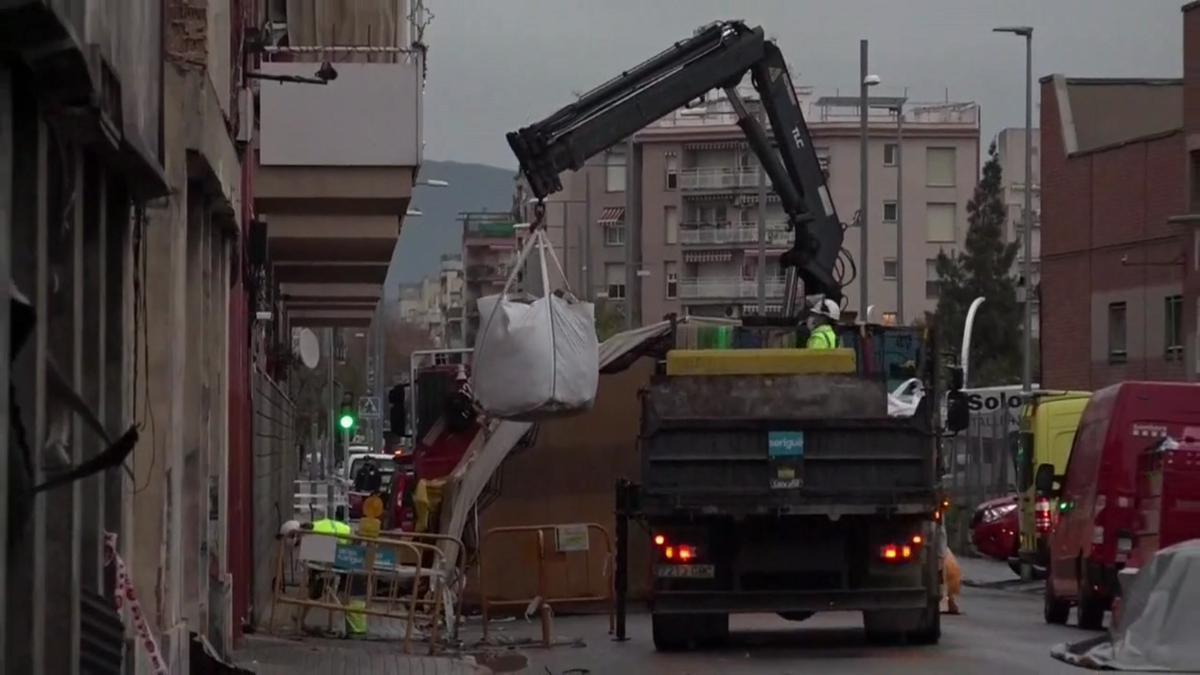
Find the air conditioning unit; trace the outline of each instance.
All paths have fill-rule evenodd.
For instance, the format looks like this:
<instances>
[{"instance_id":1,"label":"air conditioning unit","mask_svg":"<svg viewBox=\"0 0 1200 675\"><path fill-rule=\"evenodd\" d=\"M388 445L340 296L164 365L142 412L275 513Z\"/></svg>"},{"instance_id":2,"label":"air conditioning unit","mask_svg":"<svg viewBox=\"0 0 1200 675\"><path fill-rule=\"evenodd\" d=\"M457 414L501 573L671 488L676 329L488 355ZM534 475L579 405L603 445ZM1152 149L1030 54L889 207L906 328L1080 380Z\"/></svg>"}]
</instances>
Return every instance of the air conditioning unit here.
<instances>
[{"instance_id":1,"label":"air conditioning unit","mask_svg":"<svg viewBox=\"0 0 1200 675\"><path fill-rule=\"evenodd\" d=\"M239 89L237 102L239 114L238 126L236 139L238 143L248 144L252 141L256 124L254 98L254 90L247 86Z\"/></svg>"}]
</instances>

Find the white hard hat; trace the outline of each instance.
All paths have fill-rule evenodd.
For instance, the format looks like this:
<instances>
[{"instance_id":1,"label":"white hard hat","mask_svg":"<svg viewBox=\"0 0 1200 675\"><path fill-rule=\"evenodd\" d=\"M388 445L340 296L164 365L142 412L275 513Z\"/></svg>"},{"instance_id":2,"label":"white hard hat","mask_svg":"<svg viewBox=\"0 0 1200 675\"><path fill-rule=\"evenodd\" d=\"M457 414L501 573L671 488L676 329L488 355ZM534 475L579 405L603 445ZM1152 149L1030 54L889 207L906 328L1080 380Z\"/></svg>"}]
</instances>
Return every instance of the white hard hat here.
<instances>
[{"instance_id":1,"label":"white hard hat","mask_svg":"<svg viewBox=\"0 0 1200 675\"><path fill-rule=\"evenodd\" d=\"M828 299L824 299L815 304L812 309L812 313L827 317L834 321L840 320L840 308L835 301Z\"/></svg>"},{"instance_id":2,"label":"white hard hat","mask_svg":"<svg viewBox=\"0 0 1200 675\"><path fill-rule=\"evenodd\" d=\"M289 520L282 524L280 531L280 535L287 536L300 530L302 528L298 520Z\"/></svg>"}]
</instances>

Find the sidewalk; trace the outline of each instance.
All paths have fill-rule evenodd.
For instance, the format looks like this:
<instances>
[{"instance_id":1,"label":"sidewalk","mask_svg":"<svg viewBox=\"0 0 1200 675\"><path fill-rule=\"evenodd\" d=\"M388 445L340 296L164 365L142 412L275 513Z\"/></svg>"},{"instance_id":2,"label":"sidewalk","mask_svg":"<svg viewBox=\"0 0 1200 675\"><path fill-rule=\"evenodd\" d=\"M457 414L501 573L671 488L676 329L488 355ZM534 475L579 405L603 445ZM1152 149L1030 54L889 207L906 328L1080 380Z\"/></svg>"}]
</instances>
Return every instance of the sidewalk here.
<instances>
[{"instance_id":1,"label":"sidewalk","mask_svg":"<svg viewBox=\"0 0 1200 675\"><path fill-rule=\"evenodd\" d=\"M243 646L234 653L235 664L261 675L449 675L492 675L490 670L461 659L445 656L406 655L401 652L398 644L391 641L312 638L296 639L254 635L245 637Z\"/></svg>"},{"instance_id":2,"label":"sidewalk","mask_svg":"<svg viewBox=\"0 0 1200 675\"><path fill-rule=\"evenodd\" d=\"M996 588L1020 592L1041 592L1045 583L1041 581L1024 581L1009 567L1008 563L987 558L955 554L963 574L963 585L971 587Z\"/></svg>"}]
</instances>

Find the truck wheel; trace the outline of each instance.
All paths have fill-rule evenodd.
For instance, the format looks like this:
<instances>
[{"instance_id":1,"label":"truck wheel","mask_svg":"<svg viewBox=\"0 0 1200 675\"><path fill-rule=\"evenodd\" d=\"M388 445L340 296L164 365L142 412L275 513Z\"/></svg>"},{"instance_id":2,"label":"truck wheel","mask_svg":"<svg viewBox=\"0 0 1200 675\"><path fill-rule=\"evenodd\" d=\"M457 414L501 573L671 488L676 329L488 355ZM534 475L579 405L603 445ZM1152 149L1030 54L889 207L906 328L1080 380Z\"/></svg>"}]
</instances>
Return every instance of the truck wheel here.
<instances>
[{"instance_id":1,"label":"truck wheel","mask_svg":"<svg viewBox=\"0 0 1200 675\"><path fill-rule=\"evenodd\" d=\"M1068 602L1058 599L1053 592L1052 581L1049 577L1046 578L1044 592L1044 619L1047 624L1062 625L1066 624L1069 616L1070 606Z\"/></svg>"},{"instance_id":2,"label":"truck wheel","mask_svg":"<svg viewBox=\"0 0 1200 675\"><path fill-rule=\"evenodd\" d=\"M812 617L816 613L811 611L790 611L788 612L779 612L778 615L785 620L796 622L802 622Z\"/></svg>"},{"instance_id":3,"label":"truck wheel","mask_svg":"<svg viewBox=\"0 0 1200 675\"><path fill-rule=\"evenodd\" d=\"M918 645L936 645L939 641L941 636L940 615L940 599L931 599L928 607L923 612L918 628L908 633L907 638L910 643Z\"/></svg>"},{"instance_id":4,"label":"truck wheel","mask_svg":"<svg viewBox=\"0 0 1200 675\"><path fill-rule=\"evenodd\" d=\"M718 645L728 640L729 634L728 614L652 614L652 634L655 648L660 651L676 651L691 648Z\"/></svg>"},{"instance_id":5,"label":"truck wheel","mask_svg":"<svg viewBox=\"0 0 1200 675\"><path fill-rule=\"evenodd\" d=\"M1079 601L1077 612L1079 627L1086 630L1102 630L1104 617L1108 604L1092 590L1092 585L1085 576L1080 580Z\"/></svg>"}]
</instances>

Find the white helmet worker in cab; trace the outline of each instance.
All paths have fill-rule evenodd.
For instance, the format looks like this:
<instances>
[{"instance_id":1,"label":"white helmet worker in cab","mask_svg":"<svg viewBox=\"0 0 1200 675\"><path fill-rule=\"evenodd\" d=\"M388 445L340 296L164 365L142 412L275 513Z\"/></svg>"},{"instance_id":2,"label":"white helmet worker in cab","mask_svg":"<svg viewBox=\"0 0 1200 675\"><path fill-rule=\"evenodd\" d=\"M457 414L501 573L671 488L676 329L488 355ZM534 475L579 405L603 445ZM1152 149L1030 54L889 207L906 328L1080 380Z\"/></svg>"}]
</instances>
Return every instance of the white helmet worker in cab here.
<instances>
[{"instance_id":1,"label":"white helmet worker in cab","mask_svg":"<svg viewBox=\"0 0 1200 675\"><path fill-rule=\"evenodd\" d=\"M816 303L813 307L808 318L808 323L811 333L806 345L807 349L834 349L838 347L838 338L832 327L832 323L840 320L840 309L836 301L825 299Z\"/></svg>"}]
</instances>

